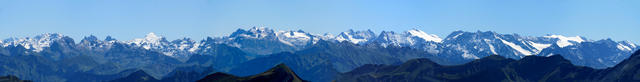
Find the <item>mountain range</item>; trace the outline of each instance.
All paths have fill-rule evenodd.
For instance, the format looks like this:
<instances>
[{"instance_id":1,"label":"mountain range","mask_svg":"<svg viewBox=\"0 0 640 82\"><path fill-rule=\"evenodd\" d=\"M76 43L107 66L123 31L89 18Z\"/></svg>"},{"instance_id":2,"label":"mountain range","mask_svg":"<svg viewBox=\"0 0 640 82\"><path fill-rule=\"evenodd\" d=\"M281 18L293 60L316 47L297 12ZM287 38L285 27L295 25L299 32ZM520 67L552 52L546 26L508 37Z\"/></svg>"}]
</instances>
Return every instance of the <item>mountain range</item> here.
<instances>
[{"instance_id":1,"label":"mountain range","mask_svg":"<svg viewBox=\"0 0 640 82\"><path fill-rule=\"evenodd\" d=\"M554 57L559 55L574 65L590 67L598 69L610 68L628 58L632 52L640 48L633 43L626 41L614 41L610 39L592 40L580 36L570 37L559 35L550 35L538 37L526 36L521 36L517 34L501 34L489 31L484 32L480 31L474 32L456 31L443 38L417 29L413 29L402 32L383 31L379 35L370 30L361 31L349 30L336 35L330 34L321 35L308 33L301 30L293 31L278 31L267 28L256 27L249 29L239 29L228 36L214 37L208 37L200 41L184 38L170 41L161 36L154 33L150 33L141 38L130 40L118 40L108 35L103 41L94 36L88 36L77 42L67 36L54 33L47 33L33 37L17 38L11 38L0 41L0 59L5 60L0 62L0 75L15 75L24 79L38 81L69 81L74 82L83 81L108 81L139 73L140 70L157 80L184 75L194 75L189 79L185 79L180 81L193 81L195 77L201 77L212 72L222 72L242 76L257 74L281 63L285 63L298 73L302 79L313 81L330 81L338 77L341 72L347 72L368 64L380 64L395 65L418 58L426 58L438 64L445 65L458 65L472 62L477 59L498 55L507 59L520 60L530 56ZM81 76L85 78L74 78Z\"/></svg>"}]
</instances>

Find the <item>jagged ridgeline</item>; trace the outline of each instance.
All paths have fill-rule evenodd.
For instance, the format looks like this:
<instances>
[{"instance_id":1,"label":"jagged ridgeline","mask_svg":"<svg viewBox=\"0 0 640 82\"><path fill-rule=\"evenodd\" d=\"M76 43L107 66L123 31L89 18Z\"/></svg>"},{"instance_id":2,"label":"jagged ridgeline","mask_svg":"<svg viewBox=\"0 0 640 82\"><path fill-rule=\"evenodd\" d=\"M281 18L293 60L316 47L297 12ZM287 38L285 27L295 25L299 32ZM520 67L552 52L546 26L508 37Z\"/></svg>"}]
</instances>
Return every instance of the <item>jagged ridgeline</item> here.
<instances>
[{"instance_id":1,"label":"jagged ridgeline","mask_svg":"<svg viewBox=\"0 0 640 82\"><path fill-rule=\"evenodd\" d=\"M517 34L501 34L489 31L485 32L472 32L456 31L443 38L417 29L411 29L403 32L383 31L378 34L370 30L349 30L336 35L330 34L312 34L301 30L289 31L280 31L267 28L252 28L250 29L240 29L227 36L209 37L199 40L184 38L173 40L168 40L159 34L151 33L132 40L121 40L108 36L103 39L99 39L95 36L87 36L80 40L76 40L64 35L53 33L47 33L33 37L17 38L11 38L0 41L0 75L15 75L21 79L37 81L70 82L105 81L110 81L123 78L133 74L146 74L145 79L152 80L183 82L196 81L211 73L222 72L239 76L248 76L260 73L282 63L286 63L302 79L312 81L325 82L335 80L340 73L348 72L367 64L377 64L396 65L417 58L426 58L440 65L458 65L467 63L477 59L496 55L515 60L520 60L529 56L551 56L557 53L572 64L600 69L614 66L629 57L631 53L640 47L627 41L614 41L610 39L596 40L590 40L584 37L567 37L559 35L550 35L538 37L528 36L521 36Z\"/></svg>"}]
</instances>

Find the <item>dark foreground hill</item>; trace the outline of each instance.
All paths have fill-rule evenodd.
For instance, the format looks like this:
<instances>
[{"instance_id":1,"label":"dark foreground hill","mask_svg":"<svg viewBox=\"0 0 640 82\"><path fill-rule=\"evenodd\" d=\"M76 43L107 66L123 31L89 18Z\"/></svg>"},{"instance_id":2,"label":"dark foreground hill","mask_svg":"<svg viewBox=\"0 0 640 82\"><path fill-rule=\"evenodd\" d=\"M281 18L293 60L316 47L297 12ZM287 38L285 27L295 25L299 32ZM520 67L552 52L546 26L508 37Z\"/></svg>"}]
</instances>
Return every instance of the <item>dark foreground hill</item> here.
<instances>
[{"instance_id":1,"label":"dark foreground hill","mask_svg":"<svg viewBox=\"0 0 640 82\"><path fill-rule=\"evenodd\" d=\"M262 73L254 75L244 77L240 77L220 72L215 73L207 76L204 78L200 80L197 81L200 82L307 82L299 77L287 66L283 64L280 64Z\"/></svg>"},{"instance_id":2,"label":"dark foreground hill","mask_svg":"<svg viewBox=\"0 0 640 82\"><path fill-rule=\"evenodd\" d=\"M509 59L501 56L490 56L479 59L466 64L449 66L441 65L435 63L428 59L416 59L408 61L400 65L366 65L355 69L349 72L344 73L335 81L342 82L401 82L441 82L474 82L478 81L483 82L528 82L541 81L564 82L636 82L640 81L640 51L636 51L630 57L614 67L605 69L594 69L582 66L576 66L559 55L555 55L547 57L533 56L527 56L520 60Z\"/></svg>"},{"instance_id":3,"label":"dark foreground hill","mask_svg":"<svg viewBox=\"0 0 640 82\"><path fill-rule=\"evenodd\" d=\"M22 80L15 76L9 75L5 76L0 76L0 82L33 82L29 80Z\"/></svg>"}]
</instances>

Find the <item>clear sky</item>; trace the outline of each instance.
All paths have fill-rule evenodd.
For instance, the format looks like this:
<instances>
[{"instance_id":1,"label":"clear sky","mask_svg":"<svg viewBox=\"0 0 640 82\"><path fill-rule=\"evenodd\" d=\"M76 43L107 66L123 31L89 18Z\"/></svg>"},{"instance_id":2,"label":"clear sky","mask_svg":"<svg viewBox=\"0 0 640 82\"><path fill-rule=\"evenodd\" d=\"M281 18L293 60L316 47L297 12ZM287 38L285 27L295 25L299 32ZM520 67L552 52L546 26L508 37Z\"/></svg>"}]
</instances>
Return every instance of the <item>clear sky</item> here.
<instances>
[{"instance_id":1,"label":"clear sky","mask_svg":"<svg viewBox=\"0 0 640 82\"><path fill-rule=\"evenodd\" d=\"M459 30L468 31L494 31L505 34L515 33L527 36L543 36L547 34L558 34L568 36L580 35L595 40L611 38L617 41L628 40L640 44L640 0L224 0L86 0L0 0L0 38L33 36L44 33L60 33L79 40L84 36L95 35L102 39L109 35L121 40L128 40L141 37L150 32L162 35L171 40L184 37L188 37L199 40L209 36L220 36L227 35L239 28L266 27L282 30L296 30L301 29L308 32L317 34L330 33L336 34L349 29L361 30L370 29L379 33L384 30L391 31L403 31L415 28L444 37L453 31Z\"/></svg>"}]
</instances>

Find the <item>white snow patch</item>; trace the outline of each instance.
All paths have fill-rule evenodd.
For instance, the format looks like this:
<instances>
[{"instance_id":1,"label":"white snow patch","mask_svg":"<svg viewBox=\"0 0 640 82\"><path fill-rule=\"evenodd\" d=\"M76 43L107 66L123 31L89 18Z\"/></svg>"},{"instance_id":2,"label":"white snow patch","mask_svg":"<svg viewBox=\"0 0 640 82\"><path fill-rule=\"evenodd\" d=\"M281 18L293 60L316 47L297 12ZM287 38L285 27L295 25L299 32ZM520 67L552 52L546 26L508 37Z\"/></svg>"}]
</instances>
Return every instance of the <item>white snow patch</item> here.
<instances>
[{"instance_id":1,"label":"white snow patch","mask_svg":"<svg viewBox=\"0 0 640 82\"><path fill-rule=\"evenodd\" d=\"M631 51L632 49L627 46L624 45L620 43L617 45L617 48L623 51Z\"/></svg>"},{"instance_id":2,"label":"white snow patch","mask_svg":"<svg viewBox=\"0 0 640 82\"><path fill-rule=\"evenodd\" d=\"M569 46L574 44L568 41L573 41L579 43L586 41L579 36L571 37L567 37L560 35L551 35L549 36L545 36L543 37L550 38L555 38L560 39L555 43L559 45L558 46L562 48L563 47Z\"/></svg>"},{"instance_id":3,"label":"white snow patch","mask_svg":"<svg viewBox=\"0 0 640 82\"><path fill-rule=\"evenodd\" d=\"M343 37L336 37L335 39L340 42L341 42L346 40L348 40Z\"/></svg>"},{"instance_id":4,"label":"white snow patch","mask_svg":"<svg viewBox=\"0 0 640 82\"><path fill-rule=\"evenodd\" d=\"M180 44L178 47L179 50L183 50L187 49L190 45L186 44Z\"/></svg>"},{"instance_id":5,"label":"white snow patch","mask_svg":"<svg viewBox=\"0 0 640 82\"><path fill-rule=\"evenodd\" d=\"M471 54L465 53L461 55L463 56L462 57L466 59L478 59L480 58L476 56Z\"/></svg>"},{"instance_id":6,"label":"white snow patch","mask_svg":"<svg viewBox=\"0 0 640 82\"><path fill-rule=\"evenodd\" d=\"M191 52L194 52L199 49L200 46L200 42L196 43L194 43L192 48L191 48L187 51Z\"/></svg>"},{"instance_id":7,"label":"white snow patch","mask_svg":"<svg viewBox=\"0 0 640 82\"><path fill-rule=\"evenodd\" d=\"M365 39L351 39L351 40L354 44L358 44L359 43L369 41Z\"/></svg>"},{"instance_id":8,"label":"white snow patch","mask_svg":"<svg viewBox=\"0 0 640 82\"><path fill-rule=\"evenodd\" d=\"M358 43L369 41L366 39L361 39L353 38L353 36L346 34L345 36L347 37L340 36L336 37L336 40L341 41L339 42L345 41L349 41L355 44L359 44Z\"/></svg>"},{"instance_id":9,"label":"white snow patch","mask_svg":"<svg viewBox=\"0 0 640 82\"><path fill-rule=\"evenodd\" d=\"M492 40L487 39L483 39L488 46L489 46L490 50L493 54L497 54L497 52L496 52L494 47L493 44L491 44L488 42Z\"/></svg>"},{"instance_id":10,"label":"white snow patch","mask_svg":"<svg viewBox=\"0 0 640 82\"><path fill-rule=\"evenodd\" d=\"M506 41L502 39L499 39L505 44L506 44L522 54L526 56L531 55L533 54L531 52L524 49L520 46L510 42Z\"/></svg>"},{"instance_id":11,"label":"white snow patch","mask_svg":"<svg viewBox=\"0 0 640 82\"><path fill-rule=\"evenodd\" d=\"M604 61L600 58L597 59L598 62L603 63Z\"/></svg>"},{"instance_id":12,"label":"white snow patch","mask_svg":"<svg viewBox=\"0 0 640 82\"><path fill-rule=\"evenodd\" d=\"M279 41L290 46L302 45L306 45L310 40L311 42L312 37L305 33L300 31L280 31L275 35L278 37Z\"/></svg>"},{"instance_id":13,"label":"white snow patch","mask_svg":"<svg viewBox=\"0 0 640 82\"><path fill-rule=\"evenodd\" d=\"M143 48L149 50L151 48L150 45L147 45L143 46Z\"/></svg>"},{"instance_id":14,"label":"white snow patch","mask_svg":"<svg viewBox=\"0 0 640 82\"><path fill-rule=\"evenodd\" d=\"M420 30L414 29L408 31L412 36L416 36L421 38L425 40L426 41L441 42L442 42L442 39L437 36L432 34L428 34Z\"/></svg>"},{"instance_id":15,"label":"white snow patch","mask_svg":"<svg viewBox=\"0 0 640 82\"><path fill-rule=\"evenodd\" d=\"M546 57L549 57L555 55L553 53L549 53L549 55L548 53Z\"/></svg>"},{"instance_id":16,"label":"white snow patch","mask_svg":"<svg viewBox=\"0 0 640 82\"><path fill-rule=\"evenodd\" d=\"M309 39L311 38L304 33L298 32L290 32L286 34L283 34L287 37L296 38L300 38Z\"/></svg>"},{"instance_id":17,"label":"white snow patch","mask_svg":"<svg viewBox=\"0 0 640 82\"><path fill-rule=\"evenodd\" d=\"M174 57L174 53L172 52L163 52L163 54L169 56Z\"/></svg>"},{"instance_id":18,"label":"white snow patch","mask_svg":"<svg viewBox=\"0 0 640 82\"><path fill-rule=\"evenodd\" d=\"M285 39L278 39L279 41L285 44L291 46L295 46L293 44L289 42L284 40Z\"/></svg>"},{"instance_id":19,"label":"white snow patch","mask_svg":"<svg viewBox=\"0 0 640 82\"><path fill-rule=\"evenodd\" d=\"M551 46L551 44L546 44L531 42L533 41L528 41L528 43L539 51L540 51L546 48Z\"/></svg>"}]
</instances>

